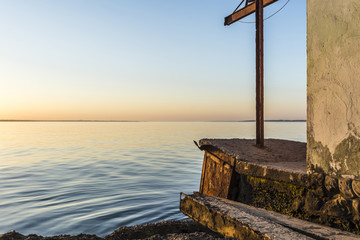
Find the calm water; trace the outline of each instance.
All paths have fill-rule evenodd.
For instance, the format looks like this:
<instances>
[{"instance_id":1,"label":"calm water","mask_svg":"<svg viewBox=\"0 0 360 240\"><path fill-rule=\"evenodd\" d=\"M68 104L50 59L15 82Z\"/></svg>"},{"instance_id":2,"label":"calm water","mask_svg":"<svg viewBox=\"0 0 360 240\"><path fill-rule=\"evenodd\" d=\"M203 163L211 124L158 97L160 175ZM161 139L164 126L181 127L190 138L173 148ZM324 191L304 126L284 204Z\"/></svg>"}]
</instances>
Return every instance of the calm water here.
<instances>
[{"instance_id":1,"label":"calm water","mask_svg":"<svg viewBox=\"0 0 360 240\"><path fill-rule=\"evenodd\" d=\"M185 219L178 209L180 191L189 193L198 190L202 163L202 152L195 147L192 141L207 137L226 138L254 138L255 123L89 123L77 122L73 123L55 122L0 122L0 234L13 229L24 234L34 233L44 235L89 233L103 236L121 226L140 224L170 219ZM265 123L265 137L306 141L306 123Z\"/></svg>"}]
</instances>

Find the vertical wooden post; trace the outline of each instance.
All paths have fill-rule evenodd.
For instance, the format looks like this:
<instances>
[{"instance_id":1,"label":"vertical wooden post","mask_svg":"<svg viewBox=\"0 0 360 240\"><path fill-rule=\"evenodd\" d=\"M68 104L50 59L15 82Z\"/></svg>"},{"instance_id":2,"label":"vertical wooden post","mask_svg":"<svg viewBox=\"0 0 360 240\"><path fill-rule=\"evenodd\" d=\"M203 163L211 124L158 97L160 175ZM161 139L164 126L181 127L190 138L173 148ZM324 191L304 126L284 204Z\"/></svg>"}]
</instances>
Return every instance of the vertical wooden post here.
<instances>
[{"instance_id":1,"label":"vertical wooden post","mask_svg":"<svg viewBox=\"0 0 360 240\"><path fill-rule=\"evenodd\" d=\"M260 147L264 147L264 105L263 107L264 98L263 75L264 77L263 55L263 0L256 0L256 145Z\"/></svg>"}]
</instances>

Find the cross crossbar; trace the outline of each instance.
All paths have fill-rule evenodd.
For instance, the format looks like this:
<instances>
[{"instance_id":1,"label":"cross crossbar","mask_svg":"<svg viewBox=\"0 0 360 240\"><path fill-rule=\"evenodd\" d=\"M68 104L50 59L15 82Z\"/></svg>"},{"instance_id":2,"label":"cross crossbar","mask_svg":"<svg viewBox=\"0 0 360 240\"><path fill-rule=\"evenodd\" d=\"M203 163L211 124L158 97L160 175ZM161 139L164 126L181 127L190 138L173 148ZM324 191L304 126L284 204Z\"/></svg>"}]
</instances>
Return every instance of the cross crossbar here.
<instances>
[{"instance_id":1,"label":"cross crossbar","mask_svg":"<svg viewBox=\"0 0 360 240\"><path fill-rule=\"evenodd\" d=\"M226 17L225 20L224 24L225 26L230 25L235 22L253 13L255 13L256 9L256 5L254 1L253 3L250 4L241 9ZM263 0L263 6L265 7L279 0Z\"/></svg>"}]
</instances>

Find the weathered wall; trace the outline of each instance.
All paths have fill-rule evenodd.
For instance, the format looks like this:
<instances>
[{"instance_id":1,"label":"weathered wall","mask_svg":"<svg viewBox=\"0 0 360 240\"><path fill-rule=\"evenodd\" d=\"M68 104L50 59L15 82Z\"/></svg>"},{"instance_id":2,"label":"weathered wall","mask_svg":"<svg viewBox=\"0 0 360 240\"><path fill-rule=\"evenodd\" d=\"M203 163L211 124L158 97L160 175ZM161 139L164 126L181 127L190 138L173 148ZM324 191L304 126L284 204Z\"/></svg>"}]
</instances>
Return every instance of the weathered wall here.
<instances>
[{"instance_id":1,"label":"weathered wall","mask_svg":"<svg viewBox=\"0 0 360 240\"><path fill-rule=\"evenodd\" d=\"M308 131L308 146L307 163L309 172L323 172L344 177L359 178L360 174L360 49L360 0L328 0L324 1L314 0L307 0L307 21L308 27L307 32L308 80L308 113L307 117Z\"/></svg>"}]
</instances>

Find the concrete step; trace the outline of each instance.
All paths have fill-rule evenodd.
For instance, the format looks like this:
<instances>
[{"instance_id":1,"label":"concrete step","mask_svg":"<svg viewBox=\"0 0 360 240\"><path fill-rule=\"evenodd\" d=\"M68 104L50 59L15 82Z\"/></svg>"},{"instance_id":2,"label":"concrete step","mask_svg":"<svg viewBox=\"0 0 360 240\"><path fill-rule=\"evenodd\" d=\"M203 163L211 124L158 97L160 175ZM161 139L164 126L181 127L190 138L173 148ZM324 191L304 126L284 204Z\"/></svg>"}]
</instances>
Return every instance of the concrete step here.
<instances>
[{"instance_id":1,"label":"concrete step","mask_svg":"<svg viewBox=\"0 0 360 240\"><path fill-rule=\"evenodd\" d=\"M351 240L360 239L360 236L325 226L305 221L277 213L257 208L237 202L231 201L226 199L208 196L197 193L189 195L181 193L180 210L186 215L214 231L218 232L226 237L249 240L254 239L275 239L279 240L312 239L325 240L323 239L346 240Z\"/></svg>"}]
</instances>

